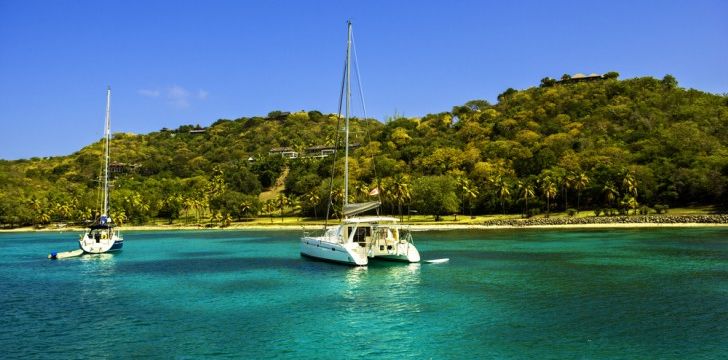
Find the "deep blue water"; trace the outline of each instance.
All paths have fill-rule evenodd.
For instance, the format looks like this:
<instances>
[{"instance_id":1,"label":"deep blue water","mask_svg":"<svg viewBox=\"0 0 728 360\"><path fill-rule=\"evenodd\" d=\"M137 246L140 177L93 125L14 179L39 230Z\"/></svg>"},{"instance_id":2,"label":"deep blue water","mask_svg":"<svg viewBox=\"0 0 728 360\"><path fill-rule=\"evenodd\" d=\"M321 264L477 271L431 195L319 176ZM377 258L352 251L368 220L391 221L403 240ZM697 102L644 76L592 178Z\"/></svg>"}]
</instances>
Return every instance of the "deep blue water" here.
<instances>
[{"instance_id":1,"label":"deep blue water","mask_svg":"<svg viewBox=\"0 0 728 360\"><path fill-rule=\"evenodd\" d=\"M353 268L299 258L297 232L217 231L191 232L126 232L123 253L50 261L45 258L49 251L75 250L76 233L0 233L0 358L117 358L142 357L186 359L209 358L384 359L399 358L428 359L520 358L541 359L728 359L728 228L686 228L680 229L565 231L526 230L417 232L413 235L424 259L451 258L446 264L415 264L375 263L367 268Z\"/></svg>"}]
</instances>

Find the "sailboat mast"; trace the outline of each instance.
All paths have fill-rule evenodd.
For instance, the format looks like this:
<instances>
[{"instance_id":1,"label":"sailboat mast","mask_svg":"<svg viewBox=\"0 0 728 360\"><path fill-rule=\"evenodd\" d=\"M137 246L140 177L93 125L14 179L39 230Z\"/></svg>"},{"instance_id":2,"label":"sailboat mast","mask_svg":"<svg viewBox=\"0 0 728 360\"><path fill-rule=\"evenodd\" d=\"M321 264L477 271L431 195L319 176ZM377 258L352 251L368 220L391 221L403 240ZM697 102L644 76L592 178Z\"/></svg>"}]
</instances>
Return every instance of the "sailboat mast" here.
<instances>
[{"instance_id":1,"label":"sailboat mast","mask_svg":"<svg viewBox=\"0 0 728 360\"><path fill-rule=\"evenodd\" d=\"M107 89L107 103L106 108L105 131L105 157L104 180L104 192L103 215L108 215L108 202L109 186L108 182L109 178L108 171L109 173L109 160L110 156L109 152L110 132L110 105L111 91L109 86Z\"/></svg>"},{"instance_id":2,"label":"sailboat mast","mask_svg":"<svg viewBox=\"0 0 728 360\"><path fill-rule=\"evenodd\" d=\"M345 83L346 100L345 121L345 162L344 191L344 195L343 204L345 207L348 203L349 169L348 167L349 161L349 125L350 109L351 87L350 75L351 71L351 36L352 24L350 20L347 23L347 41Z\"/></svg>"}]
</instances>

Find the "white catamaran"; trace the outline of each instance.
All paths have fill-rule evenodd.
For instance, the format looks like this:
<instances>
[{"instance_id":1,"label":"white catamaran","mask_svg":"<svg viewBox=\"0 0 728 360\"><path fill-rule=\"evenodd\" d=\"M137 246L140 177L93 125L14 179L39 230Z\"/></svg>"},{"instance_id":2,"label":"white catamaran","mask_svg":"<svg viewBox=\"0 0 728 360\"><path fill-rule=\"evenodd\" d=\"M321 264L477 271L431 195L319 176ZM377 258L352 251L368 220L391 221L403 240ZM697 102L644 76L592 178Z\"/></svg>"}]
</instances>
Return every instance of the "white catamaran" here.
<instances>
[{"instance_id":1,"label":"white catamaran","mask_svg":"<svg viewBox=\"0 0 728 360\"><path fill-rule=\"evenodd\" d=\"M110 154L109 150L110 136L110 107L111 91L109 87L107 90L107 98L105 128L104 171L103 192L103 201L100 216L79 239L80 248L86 253L96 254L117 251L122 249L123 245L123 239L109 215L109 164Z\"/></svg>"},{"instance_id":2,"label":"white catamaran","mask_svg":"<svg viewBox=\"0 0 728 360\"><path fill-rule=\"evenodd\" d=\"M367 265L370 258L379 258L387 260L409 262L420 262L419 252L414 245L410 233L401 230L395 217L373 216L358 217L355 215L377 208L382 204L378 201L363 203L348 203L348 182L349 121L351 90L350 72L352 41L352 28L350 20L347 24L347 43L346 58L342 90L345 94L346 107L345 114L345 139L344 196L342 209L343 221L338 225L326 228L322 235L315 236L304 233L300 243L302 256L352 265Z\"/></svg>"}]
</instances>

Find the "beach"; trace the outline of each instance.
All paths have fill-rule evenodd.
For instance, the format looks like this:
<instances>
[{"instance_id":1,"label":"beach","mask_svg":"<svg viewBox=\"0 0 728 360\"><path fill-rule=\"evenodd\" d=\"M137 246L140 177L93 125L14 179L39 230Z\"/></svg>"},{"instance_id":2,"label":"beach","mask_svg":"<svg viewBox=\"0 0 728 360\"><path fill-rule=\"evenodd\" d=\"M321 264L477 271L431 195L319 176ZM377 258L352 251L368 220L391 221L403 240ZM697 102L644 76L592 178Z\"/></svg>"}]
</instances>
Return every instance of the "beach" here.
<instances>
[{"instance_id":1,"label":"beach","mask_svg":"<svg viewBox=\"0 0 728 360\"><path fill-rule=\"evenodd\" d=\"M453 221L431 222L400 222L401 227L414 231L476 230L517 229L595 229L618 228L656 228L679 227L728 227L728 215L668 215L634 216L590 217L544 217L520 219L501 219L482 221L478 223L468 222L464 220L460 223ZM237 222L225 227L214 226L177 224L133 225L118 226L120 230L129 231L222 230L268 230L273 231L296 230L314 230L323 228L325 223L286 222L282 223L277 220L270 223L266 219L256 222ZM27 227L22 227L10 229L0 229L0 232L81 232L87 229L83 227L71 226L55 226L51 225L43 228ZM337 221L329 221L328 226L337 224Z\"/></svg>"}]
</instances>

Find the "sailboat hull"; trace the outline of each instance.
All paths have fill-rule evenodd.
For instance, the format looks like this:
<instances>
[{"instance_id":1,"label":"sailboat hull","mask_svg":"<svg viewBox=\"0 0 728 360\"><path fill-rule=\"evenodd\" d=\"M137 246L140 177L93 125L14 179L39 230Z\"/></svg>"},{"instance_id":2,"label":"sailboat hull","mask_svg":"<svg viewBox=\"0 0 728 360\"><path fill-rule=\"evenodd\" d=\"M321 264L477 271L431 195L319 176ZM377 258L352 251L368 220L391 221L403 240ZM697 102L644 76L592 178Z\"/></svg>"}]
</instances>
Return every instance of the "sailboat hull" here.
<instances>
[{"instance_id":1,"label":"sailboat hull","mask_svg":"<svg viewBox=\"0 0 728 360\"><path fill-rule=\"evenodd\" d=\"M115 235L110 238L106 239L97 239L84 234L84 237L79 240L79 245L80 249L84 251L84 253L95 254L105 253L119 251L123 248L123 239Z\"/></svg>"},{"instance_id":2,"label":"sailboat hull","mask_svg":"<svg viewBox=\"0 0 728 360\"><path fill-rule=\"evenodd\" d=\"M368 259L363 249L357 249L358 245L349 243L347 247L343 244L328 242L316 237L305 237L301 239L300 250L301 255L307 257L332 262L357 266L368 265Z\"/></svg>"}]
</instances>

